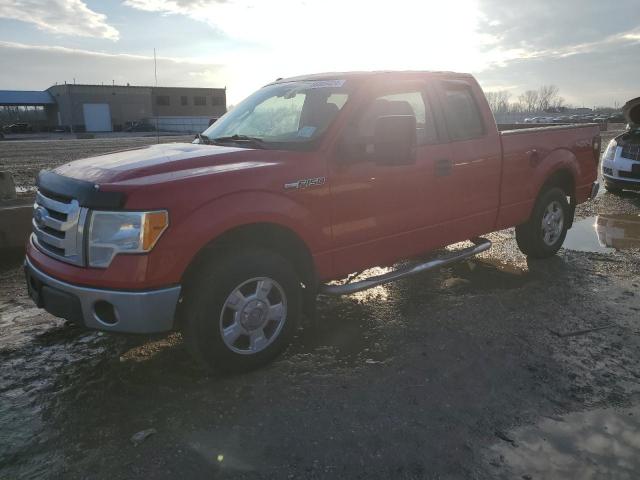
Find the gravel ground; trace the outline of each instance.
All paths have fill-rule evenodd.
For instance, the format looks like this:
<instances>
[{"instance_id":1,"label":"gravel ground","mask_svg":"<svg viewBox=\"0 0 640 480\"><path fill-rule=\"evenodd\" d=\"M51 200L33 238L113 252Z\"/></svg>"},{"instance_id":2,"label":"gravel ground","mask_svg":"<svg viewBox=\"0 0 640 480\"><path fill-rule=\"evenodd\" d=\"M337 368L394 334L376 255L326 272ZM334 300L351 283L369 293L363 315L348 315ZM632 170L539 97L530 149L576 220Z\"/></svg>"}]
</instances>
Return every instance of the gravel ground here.
<instances>
[{"instance_id":1,"label":"gravel ground","mask_svg":"<svg viewBox=\"0 0 640 480\"><path fill-rule=\"evenodd\" d=\"M19 260L4 259L0 286L0 478L126 479L131 478L360 478L365 479L574 478L575 467L564 477L550 472L549 468L568 459L600 478L631 478L640 468L639 423L619 420L640 415L640 258L638 249L602 254L565 250L546 261L530 261L518 252L511 229L490 235L495 247L475 260L347 297L320 300L318 322L305 325L294 344L278 361L254 373L232 376L206 376L192 366L178 334L151 338L107 335L83 331L34 308L25 293ZM639 213L640 194L616 197L606 193L577 211L578 219L605 213ZM30 157L42 162L50 153L27 152L37 142L23 142L16 154L0 153L3 163L23 166ZM588 438L584 428L567 428L575 424L591 425L600 436L591 445L614 445L595 454L580 447ZM99 139L79 142L67 159L109 149ZM131 443L132 434L149 429L156 431L138 445ZM621 443L627 449L623 468L617 460Z\"/></svg>"}]
</instances>

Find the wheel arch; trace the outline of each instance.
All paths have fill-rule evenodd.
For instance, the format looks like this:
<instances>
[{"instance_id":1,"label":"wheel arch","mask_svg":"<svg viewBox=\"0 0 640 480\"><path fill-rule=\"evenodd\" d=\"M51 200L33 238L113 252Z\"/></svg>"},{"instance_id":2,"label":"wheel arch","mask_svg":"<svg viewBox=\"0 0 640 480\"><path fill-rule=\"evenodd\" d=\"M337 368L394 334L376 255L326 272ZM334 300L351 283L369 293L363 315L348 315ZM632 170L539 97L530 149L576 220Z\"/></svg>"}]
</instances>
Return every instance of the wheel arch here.
<instances>
[{"instance_id":1,"label":"wheel arch","mask_svg":"<svg viewBox=\"0 0 640 480\"><path fill-rule=\"evenodd\" d=\"M216 257L226 255L231 252L244 249L257 248L273 251L290 261L304 287L303 294L303 309L306 314L312 315L315 309L315 299L319 283L316 267L310 249L299 235L288 227L273 222L259 222L236 226L222 233L209 241L194 255L184 272L182 278L182 284L186 293L195 279L200 268L210 262L215 261Z\"/></svg>"},{"instance_id":2,"label":"wheel arch","mask_svg":"<svg viewBox=\"0 0 640 480\"><path fill-rule=\"evenodd\" d=\"M550 173L539 189L537 198L550 188L559 188L563 190L569 198L570 212L568 223L569 229L573 222L576 203L576 178L574 172L566 166L562 166Z\"/></svg>"},{"instance_id":3,"label":"wheel arch","mask_svg":"<svg viewBox=\"0 0 640 480\"><path fill-rule=\"evenodd\" d=\"M232 250L255 247L267 249L275 252L290 260L305 285L313 286L317 281L317 277L313 260L310 249L297 233L285 226L270 222L258 222L234 227L213 238L196 253L183 274L183 280L187 280L193 272L205 258L227 253Z\"/></svg>"}]
</instances>

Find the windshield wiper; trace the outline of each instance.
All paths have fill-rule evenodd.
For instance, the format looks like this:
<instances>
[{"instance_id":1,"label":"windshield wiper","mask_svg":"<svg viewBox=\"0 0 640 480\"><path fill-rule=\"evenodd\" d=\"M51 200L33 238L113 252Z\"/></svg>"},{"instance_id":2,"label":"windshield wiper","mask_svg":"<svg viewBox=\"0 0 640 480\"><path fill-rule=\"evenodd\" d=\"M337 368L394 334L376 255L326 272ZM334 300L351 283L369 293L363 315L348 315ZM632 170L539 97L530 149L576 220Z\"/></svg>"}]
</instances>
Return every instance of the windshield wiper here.
<instances>
[{"instance_id":1,"label":"windshield wiper","mask_svg":"<svg viewBox=\"0 0 640 480\"><path fill-rule=\"evenodd\" d=\"M199 141L200 144L210 144L212 143L210 138L204 134L202 133L198 133L196 136L196 137Z\"/></svg>"},{"instance_id":2,"label":"windshield wiper","mask_svg":"<svg viewBox=\"0 0 640 480\"><path fill-rule=\"evenodd\" d=\"M261 138L244 135L235 134L231 136L226 136L209 139L212 142L217 143L221 143L234 142L241 143L246 142L251 144L254 146L263 147L265 142Z\"/></svg>"}]
</instances>

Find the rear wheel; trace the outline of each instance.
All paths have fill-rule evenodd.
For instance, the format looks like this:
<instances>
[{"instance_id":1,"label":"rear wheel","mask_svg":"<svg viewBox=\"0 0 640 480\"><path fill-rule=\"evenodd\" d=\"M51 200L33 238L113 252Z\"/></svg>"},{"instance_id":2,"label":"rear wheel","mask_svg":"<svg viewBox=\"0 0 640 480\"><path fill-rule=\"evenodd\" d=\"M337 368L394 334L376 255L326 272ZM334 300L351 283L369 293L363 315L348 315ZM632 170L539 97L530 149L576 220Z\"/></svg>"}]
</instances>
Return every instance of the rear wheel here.
<instances>
[{"instance_id":1,"label":"rear wheel","mask_svg":"<svg viewBox=\"0 0 640 480\"><path fill-rule=\"evenodd\" d=\"M300 314L301 298L300 282L291 264L282 256L266 250L252 250L230 254L222 258L213 259L198 272L190 283L184 299L186 316L183 334L186 345L193 357L209 369L229 371L244 371L260 367L272 360L286 348L294 331Z\"/></svg>"},{"instance_id":2,"label":"rear wheel","mask_svg":"<svg viewBox=\"0 0 640 480\"><path fill-rule=\"evenodd\" d=\"M537 200L530 218L528 222L516 227L516 239L519 249L528 256L534 258L545 258L555 255L562 245L567 233L571 210L565 192L559 188L550 188L542 193Z\"/></svg>"}]
</instances>

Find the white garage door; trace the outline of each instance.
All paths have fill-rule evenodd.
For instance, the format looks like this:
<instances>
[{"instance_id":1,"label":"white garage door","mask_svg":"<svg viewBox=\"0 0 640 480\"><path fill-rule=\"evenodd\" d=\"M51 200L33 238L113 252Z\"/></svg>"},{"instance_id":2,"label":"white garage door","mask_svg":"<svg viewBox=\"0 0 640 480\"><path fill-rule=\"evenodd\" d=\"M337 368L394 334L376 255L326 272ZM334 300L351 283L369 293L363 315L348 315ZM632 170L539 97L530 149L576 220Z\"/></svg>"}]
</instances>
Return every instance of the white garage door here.
<instances>
[{"instance_id":1,"label":"white garage door","mask_svg":"<svg viewBox=\"0 0 640 480\"><path fill-rule=\"evenodd\" d=\"M112 131L110 108L109 104L83 104L83 108L86 132L101 132Z\"/></svg>"}]
</instances>

